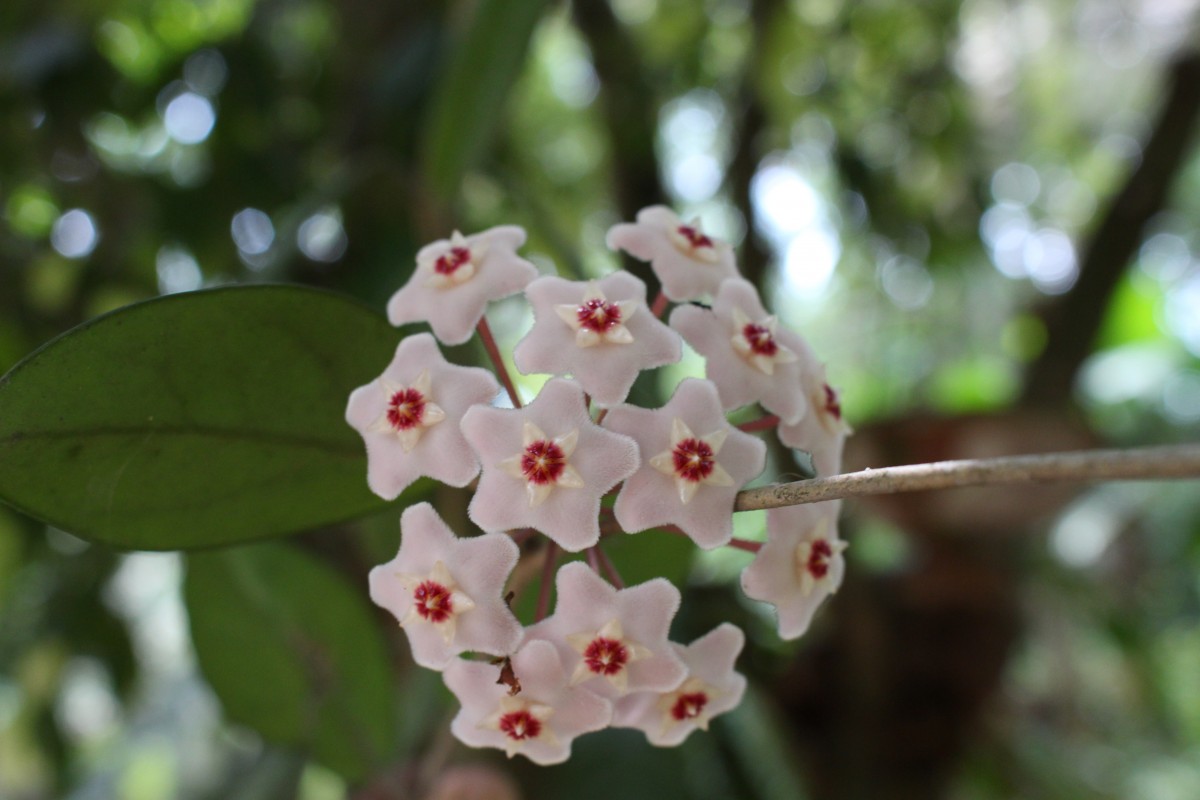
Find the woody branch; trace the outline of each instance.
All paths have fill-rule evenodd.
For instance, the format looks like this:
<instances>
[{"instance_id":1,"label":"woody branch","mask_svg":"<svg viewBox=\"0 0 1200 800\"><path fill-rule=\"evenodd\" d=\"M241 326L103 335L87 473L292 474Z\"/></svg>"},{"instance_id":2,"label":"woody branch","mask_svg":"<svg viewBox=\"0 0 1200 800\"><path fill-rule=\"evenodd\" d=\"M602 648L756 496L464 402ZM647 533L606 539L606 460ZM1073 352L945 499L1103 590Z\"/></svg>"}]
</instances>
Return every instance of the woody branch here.
<instances>
[{"instance_id":1,"label":"woody branch","mask_svg":"<svg viewBox=\"0 0 1200 800\"><path fill-rule=\"evenodd\" d=\"M1117 450L1100 450L950 461L870 469L852 473L745 490L738 494L734 510L747 511L772 508L859 496L976 486L1076 481L1200 478L1200 444Z\"/></svg>"}]
</instances>

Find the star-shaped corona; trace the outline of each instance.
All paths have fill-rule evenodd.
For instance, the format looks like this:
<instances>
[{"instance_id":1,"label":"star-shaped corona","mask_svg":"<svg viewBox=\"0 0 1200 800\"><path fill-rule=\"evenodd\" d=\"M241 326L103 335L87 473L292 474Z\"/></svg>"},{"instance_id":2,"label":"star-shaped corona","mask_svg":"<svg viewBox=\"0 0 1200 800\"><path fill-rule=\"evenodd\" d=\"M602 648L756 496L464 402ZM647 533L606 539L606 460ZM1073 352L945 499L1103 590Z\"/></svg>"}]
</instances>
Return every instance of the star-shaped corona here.
<instances>
[{"instance_id":1,"label":"star-shaped corona","mask_svg":"<svg viewBox=\"0 0 1200 800\"><path fill-rule=\"evenodd\" d=\"M671 426L671 444L668 449L651 458L649 462L651 466L664 474L671 476L675 483L680 502L686 504L690 502L701 485L732 486L733 481L729 474L717 461L717 456L728 434L728 430L719 429L698 437L681 418L674 417Z\"/></svg>"},{"instance_id":2,"label":"star-shaped corona","mask_svg":"<svg viewBox=\"0 0 1200 800\"><path fill-rule=\"evenodd\" d=\"M424 286L439 289L451 288L470 280L475 274L477 264L481 263L487 253L487 245L481 242L472 247L471 243L458 231L454 231L445 249L432 250L426 249L417 257L417 268L424 276Z\"/></svg>"},{"instance_id":3,"label":"star-shaped corona","mask_svg":"<svg viewBox=\"0 0 1200 800\"><path fill-rule=\"evenodd\" d=\"M631 663L651 656L650 650L638 643L625 637L620 620L614 617L597 631L568 634L565 640L581 657L571 677L571 685L577 685L594 677L606 678L618 693L625 694L628 684L628 668Z\"/></svg>"},{"instance_id":4,"label":"star-shaped corona","mask_svg":"<svg viewBox=\"0 0 1200 800\"><path fill-rule=\"evenodd\" d=\"M442 561L436 561L433 568L428 575L421 575L396 572L395 576L403 591L411 594L412 603L408 611L400 621L401 626L426 623L437 627L448 646L453 641L456 628L456 621L460 615L475 608L475 602L462 591Z\"/></svg>"},{"instance_id":5,"label":"star-shaped corona","mask_svg":"<svg viewBox=\"0 0 1200 800\"><path fill-rule=\"evenodd\" d=\"M795 362L797 358L796 354L777 340L775 335L777 320L773 315L754 322L740 307L735 306L731 313L733 320L731 342L735 350L753 366L760 371L769 376L774 374L776 365Z\"/></svg>"},{"instance_id":6,"label":"star-shaped corona","mask_svg":"<svg viewBox=\"0 0 1200 800\"><path fill-rule=\"evenodd\" d=\"M409 452L414 448L424 430L444 420L445 412L431 400L431 381L429 370L425 369L409 387L382 380L386 401L384 411L371 427L371 432L391 432L397 436L404 451Z\"/></svg>"},{"instance_id":7,"label":"star-shaped corona","mask_svg":"<svg viewBox=\"0 0 1200 800\"><path fill-rule=\"evenodd\" d=\"M568 303L555 305L555 312L575 333L575 344L579 347L591 347L601 344L629 344L635 341L626 324L638 307L634 300L609 301L596 282L592 281L588 285L581 302L577 304Z\"/></svg>"},{"instance_id":8,"label":"star-shaped corona","mask_svg":"<svg viewBox=\"0 0 1200 800\"><path fill-rule=\"evenodd\" d=\"M561 746L549 722L555 711L551 706L516 697L506 696L500 698L497 709L478 723L477 727L484 730L497 731L503 735L506 755L510 758L517 754L527 742L539 741L549 747Z\"/></svg>"},{"instance_id":9,"label":"star-shaped corona","mask_svg":"<svg viewBox=\"0 0 1200 800\"><path fill-rule=\"evenodd\" d=\"M522 429L523 447L520 452L500 462L499 466L513 477L524 481L530 507L535 507L543 503L555 488L579 489L585 485L580 475L568 462L578 443L579 432L577 428L552 439L533 423L526 421Z\"/></svg>"}]
</instances>

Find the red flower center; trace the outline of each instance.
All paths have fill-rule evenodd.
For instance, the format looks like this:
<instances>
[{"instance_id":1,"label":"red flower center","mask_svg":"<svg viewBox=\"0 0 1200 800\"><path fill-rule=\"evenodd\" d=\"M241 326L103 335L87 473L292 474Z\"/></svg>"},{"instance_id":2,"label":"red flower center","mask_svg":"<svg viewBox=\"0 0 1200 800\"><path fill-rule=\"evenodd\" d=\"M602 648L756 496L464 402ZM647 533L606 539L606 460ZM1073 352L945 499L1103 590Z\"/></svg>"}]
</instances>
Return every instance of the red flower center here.
<instances>
[{"instance_id":1,"label":"red flower center","mask_svg":"<svg viewBox=\"0 0 1200 800\"><path fill-rule=\"evenodd\" d=\"M749 323L743 329L742 334L750 346L752 352L756 355L771 357L777 353L778 347L770 330L765 326L754 323Z\"/></svg>"},{"instance_id":2,"label":"red flower center","mask_svg":"<svg viewBox=\"0 0 1200 800\"><path fill-rule=\"evenodd\" d=\"M534 442L526 447L521 459L521 470L527 481L539 485L556 482L563 472L566 464L566 458L561 448L551 440L540 440Z\"/></svg>"},{"instance_id":3,"label":"red flower center","mask_svg":"<svg viewBox=\"0 0 1200 800\"><path fill-rule=\"evenodd\" d=\"M702 233L694 227L689 225L682 225L677 228L679 235L686 239L693 249L714 247L712 239Z\"/></svg>"},{"instance_id":4,"label":"red flower center","mask_svg":"<svg viewBox=\"0 0 1200 800\"><path fill-rule=\"evenodd\" d=\"M413 592L413 598L417 612L424 619L435 624L443 622L449 618L453 612L453 603L451 597L451 591L446 587L434 581L428 580L419 584Z\"/></svg>"},{"instance_id":5,"label":"red flower center","mask_svg":"<svg viewBox=\"0 0 1200 800\"><path fill-rule=\"evenodd\" d=\"M606 332L621 322L621 311L617 305L598 298L594 298L585 301L576 309L577 320L582 328L598 333Z\"/></svg>"},{"instance_id":6,"label":"red flower center","mask_svg":"<svg viewBox=\"0 0 1200 800\"><path fill-rule=\"evenodd\" d=\"M389 399L386 414L386 419L393 429L400 431L408 430L420 424L424 411L426 401L422 393L411 387L394 392Z\"/></svg>"},{"instance_id":7,"label":"red flower center","mask_svg":"<svg viewBox=\"0 0 1200 800\"><path fill-rule=\"evenodd\" d=\"M471 254L469 248L459 247L452 247L448 252L440 256L436 261L434 265L434 271L438 274L450 276L471 259Z\"/></svg>"},{"instance_id":8,"label":"red flower center","mask_svg":"<svg viewBox=\"0 0 1200 800\"><path fill-rule=\"evenodd\" d=\"M702 713L708 702L708 696L703 692L680 694L671 708L671 715L677 722L696 718Z\"/></svg>"},{"instance_id":9,"label":"red flower center","mask_svg":"<svg viewBox=\"0 0 1200 800\"><path fill-rule=\"evenodd\" d=\"M825 397L824 408L825 413L840 421L842 417L842 412L838 396L834 390L827 384L823 385Z\"/></svg>"},{"instance_id":10,"label":"red flower center","mask_svg":"<svg viewBox=\"0 0 1200 800\"><path fill-rule=\"evenodd\" d=\"M825 577L829 570L829 562L833 555L833 548L826 539L818 539L811 543L806 569L815 578L819 580Z\"/></svg>"},{"instance_id":11,"label":"red flower center","mask_svg":"<svg viewBox=\"0 0 1200 800\"><path fill-rule=\"evenodd\" d=\"M693 482L699 482L705 479L713 472L714 466L713 449L707 442L694 438L687 438L676 444L672 452L674 471L680 477Z\"/></svg>"},{"instance_id":12,"label":"red flower center","mask_svg":"<svg viewBox=\"0 0 1200 800\"><path fill-rule=\"evenodd\" d=\"M620 641L603 637L597 637L588 645L583 654L583 659L590 670L598 675L610 676L621 671L629 661L629 654L627 649Z\"/></svg>"},{"instance_id":13,"label":"red flower center","mask_svg":"<svg viewBox=\"0 0 1200 800\"><path fill-rule=\"evenodd\" d=\"M542 723L526 710L520 710L504 714L499 721L499 729L511 739L518 741L537 738L541 734Z\"/></svg>"}]
</instances>

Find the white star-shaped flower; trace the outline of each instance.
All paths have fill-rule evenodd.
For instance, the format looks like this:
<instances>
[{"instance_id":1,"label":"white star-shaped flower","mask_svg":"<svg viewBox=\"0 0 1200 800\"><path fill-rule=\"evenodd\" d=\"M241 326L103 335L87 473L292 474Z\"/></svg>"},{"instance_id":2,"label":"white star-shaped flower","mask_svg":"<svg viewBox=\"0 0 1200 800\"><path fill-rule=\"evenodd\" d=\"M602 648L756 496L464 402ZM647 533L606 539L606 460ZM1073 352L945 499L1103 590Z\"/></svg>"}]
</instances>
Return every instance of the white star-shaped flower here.
<instances>
[{"instance_id":1,"label":"white star-shaped flower","mask_svg":"<svg viewBox=\"0 0 1200 800\"><path fill-rule=\"evenodd\" d=\"M641 371L677 362L683 353L679 335L648 312L636 310L645 306L645 284L625 271L616 271L597 281L574 282L555 277L544 277L532 282L525 292L534 312L534 328L513 348L514 363L523 374L548 373L561 376L572 375L598 405L609 406L623 401ZM573 345L568 343L567 336L573 333Z\"/></svg>"},{"instance_id":2,"label":"white star-shaped flower","mask_svg":"<svg viewBox=\"0 0 1200 800\"><path fill-rule=\"evenodd\" d=\"M503 599L504 586L518 559L518 549L508 535L490 534L469 538L457 538L428 502L407 507L401 516L401 544L395 559L372 569L369 578L371 600L389 611L399 622L409 640L415 663L430 669L441 670L459 653L473 651L502 656L514 652L523 629Z\"/></svg>"},{"instance_id":3,"label":"white star-shaped flower","mask_svg":"<svg viewBox=\"0 0 1200 800\"><path fill-rule=\"evenodd\" d=\"M817 363L806 342L798 335L778 325L774 317L766 313L756 287L741 279L728 279L721 284L711 310L692 305L678 306L670 315L670 324L706 361L706 377L716 385L724 408L728 411L757 401L787 424L795 424L805 415L808 405L801 383L803 373Z\"/></svg>"},{"instance_id":4,"label":"white star-shaped flower","mask_svg":"<svg viewBox=\"0 0 1200 800\"><path fill-rule=\"evenodd\" d=\"M500 390L493 374L481 368L458 366L445 361L433 336L425 332L402 339L391 362L378 379L353 391L346 406L346 421L362 435L367 453L367 482L372 492L389 501L395 498L421 475L458 487L466 486L479 472L479 461L458 427L462 417L472 405L489 403Z\"/></svg>"},{"instance_id":5,"label":"white star-shaped flower","mask_svg":"<svg viewBox=\"0 0 1200 800\"><path fill-rule=\"evenodd\" d=\"M742 575L742 587L748 597L773 604L777 608L779 634L786 639L794 639L806 632L817 609L825 599L837 590L843 579L845 567L843 553L847 545L838 538L836 524L840 501L827 501L768 510L768 539Z\"/></svg>"},{"instance_id":6,"label":"white star-shaped flower","mask_svg":"<svg viewBox=\"0 0 1200 800\"><path fill-rule=\"evenodd\" d=\"M538 275L536 267L515 253L526 240L525 230L516 226L499 226L465 238L456 231L451 237L425 246L417 253L415 269L406 284L392 296L387 306L388 318L395 325L417 322L428 322L435 336L445 344L455 345L468 341L483 315L488 302L519 292Z\"/></svg>"},{"instance_id":7,"label":"white star-shaped flower","mask_svg":"<svg viewBox=\"0 0 1200 800\"><path fill-rule=\"evenodd\" d=\"M670 623L679 606L680 593L668 580L658 578L618 591L581 562L571 562L559 569L556 580L557 598L554 615L526 629L526 641L542 639L556 644L565 667L571 670L572 683L607 697L614 697L633 691L669 691L678 687L685 677L683 665L667 638Z\"/></svg>"},{"instance_id":8,"label":"white star-shaped flower","mask_svg":"<svg viewBox=\"0 0 1200 800\"><path fill-rule=\"evenodd\" d=\"M600 537L599 518L602 496L634 472L640 463L637 444L629 437L600 428L589 417L581 387L575 381L552 379L546 383L534 401L520 409L504 409L475 405L463 418L460 429L483 463L479 484L467 510L472 520L484 530L499 531L530 527L545 533L564 549L574 553L596 544Z\"/></svg>"},{"instance_id":9,"label":"white star-shaped flower","mask_svg":"<svg viewBox=\"0 0 1200 800\"><path fill-rule=\"evenodd\" d=\"M715 292L723 280L737 276L733 249L728 243L704 233L697 218L685 223L670 209L664 206L650 206L638 212L636 223L620 223L609 230L606 241L610 248L623 250L639 260L649 262L667 298L677 303L700 299Z\"/></svg>"},{"instance_id":10,"label":"white star-shaped flower","mask_svg":"<svg viewBox=\"0 0 1200 800\"><path fill-rule=\"evenodd\" d=\"M744 645L745 637L740 629L729 623L723 623L688 646L672 644L688 671L688 677L678 688L668 692L645 692L627 695L615 701L613 727L641 728L652 744L659 746L675 746L680 744L696 729L707 730L710 720L734 708L740 703L747 684L746 679L734 670L735 662Z\"/></svg>"},{"instance_id":11,"label":"white star-shaped flower","mask_svg":"<svg viewBox=\"0 0 1200 800\"><path fill-rule=\"evenodd\" d=\"M605 428L634 437L642 453L655 455L623 484L613 508L617 521L626 532L637 532L663 525L675 525L706 550L728 543L732 536L733 509L737 491L765 468L766 447L763 441L728 424L716 388L710 381L689 378L681 382L669 402L662 409L645 409L625 404L613 407L602 422Z\"/></svg>"}]
</instances>

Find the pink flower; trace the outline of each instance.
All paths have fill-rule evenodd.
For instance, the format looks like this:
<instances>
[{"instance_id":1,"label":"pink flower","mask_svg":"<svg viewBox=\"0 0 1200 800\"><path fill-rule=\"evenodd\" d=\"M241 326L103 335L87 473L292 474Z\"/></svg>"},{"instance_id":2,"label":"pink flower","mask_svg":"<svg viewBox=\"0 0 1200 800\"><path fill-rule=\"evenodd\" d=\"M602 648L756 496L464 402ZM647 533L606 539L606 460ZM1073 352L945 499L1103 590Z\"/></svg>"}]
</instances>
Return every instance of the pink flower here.
<instances>
[{"instance_id":1,"label":"pink flower","mask_svg":"<svg viewBox=\"0 0 1200 800\"><path fill-rule=\"evenodd\" d=\"M798 335L778 327L776 317L767 314L753 285L741 279L730 279L720 285L713 308L708 310L695 306L680 306L671 313L670 323L696 351L707 359L706 376L716 385L725 409L730 410L758 401L787 424L794 424L804 416L808 406L801 387L801 375L813 360L810 348Z\"/></svg>"},{"instance_id":2,"label":"pink flower","mask_svg":"<svg viewBox=\"0 0 1200 800\"><path fill-rule=\"evenodd\" d=\"M542 277L528 285L526 295L533 307L535 320L533 328L516 346L513 353L516 366L523 373L573 374L587 392L601 405L609 405L623 401L640 371L678 361L681 356L681 343L677 334L647 312L645 301L645 284L628 273L618 270L597 282L571 282L555 277Z\"/></svg>"},{"instance_id":3,"label":"pink flower","mask_svg":"<svg viewBox=\"0 0 1200 800\"><path fill-rule=\"evenodd\" d=\"M836 525L841 502L827 501L768 510L768 539L741 577L742 588L748 597L773 604L777 608L779 634L786 639L795 639L806 632L817 608L826 597L836 592L843 579L845 566L842 554L847 545L838 538Z\"/></svg>"},{"instance_id":4,"label":"pink flower","mask_svg":"<svg viewBox=\"0 0 1200 800\"><path fill-rule=\"evenodd\" d=\"M804 450L811 454L814 468L819 477L840 474L845 438L853 431L843 418L839 394L826 383L826 370L823 364L815 369L806 371L803 376L803 384L811 411L796 424L779 426L777 432L780 440L787 446Z\"/></svg>"},{"instance_id":5,"label":"pink flower","mask_svg":"<svg viewBox=\"0 0 1200 800\"><path fill-rule=\"evenodd\" d=\"M569 757L571 741L579 735L605 728L611 720L612 707L610 702L586 690L571 687L555 647L546 641L528 641L512 658L512 668L522 688L518 694L510 695L506 686L498 683L499 667L484 662L459 660L446 668L442 678L463 706L451 724L451 732L461 741L471 747L493 747L505 750L509 758L520 752L536 764L547 765L561 763Z\"/></svg>"},{"instance_id":6,"label":"pink flower","mask_svg":"<svg viewBox=\"0 0 1200 800\"><path fill-rule=\"evenodd\" d=\"M371 599L396 617L407 634L416 663L430 669L442 669L456 655L468 650L501 656L512 652L518 644L523 630L503 599L504 586L518 559L518 547L504 534L487 534L472 538L459 538L449 529L429 503L422 503L406 508L401 517L402 541L396 558L372 570L369 577Z\"/></svg>"},{"instance_id":7,"label":"pink flower","mask_svg":"<svg viewBox=\"0 0 1200 800\"><path fill-rule=\"evenodd\" d=\"M433 337L424 332L401 340L393 359L380 378L352 392L346 410L346 421L363 436L368 458L368 484L373 492L387 500L395 499L409 484L424 475L456 487L466 486L479 471L479 461L459 430L459 421L471 405L490 402L500 390L495 377L485 369L452 365L443 358Z\"/></svg>"},{"instance_id":8,"label":"pink flower","mask_svg":"<svg viewBox=\"0 0 1200 800\"><path fill-rule=\"evenodd\" d=\"M625 405L613 408L603 421L606 428L634 437L642 454L649 458L623 485L614 506L616 518L624 530L631 533L662 525L676 525L706 550L728 543L732 535L733 504L738 490L764 469L766 450L764 442L733 427L726 421L715 386L707 380L685 379L665 406L653 411Z\"/></svg>"},{"instance_id":9,"label":"pink flower","mask_svg":"<svg viewBox=\"0 0 1200 800\"><path fill-rule=\"evenodd\" d=\"M685 224L668 207L654 206L640 210L636 223L621 223L610 229L606 238L609 248L624 250L637 259L649 262L660 282L665 296L676 303L694 300L715 293L722 280L738 276L733 251L728 243L704 234L697 219Z\"/></svg>"},{"instance_id":10,"label":"pink flower","mask_svg":"<svg viewBox=\"0 0 1200 800\"><path fill-rule=\"evenodd\" d=\"M671 691L684 680L685 668L667 638L670 623L680 604L680 592L668 581L660 577L619 591L598 576L585 564L573 561L560 568L556 580L557 598L555 614L526 630L526 640L542 639L552 642L557 646L565 668L571 671L571 686L583 686L605 696L618 696L635 691Z\"/></svg>"},{"instance_id":11,"label":"pink flower","mask_svg":"<svg viewBox=\"0 0 1200 800\"><path fill-rule=\"evenodd\" d=\"M740 629L729 623L723 623L688 646L672 645L688 669L688 676L677 689L667 692L641 692L618 699L615 703L614 726L642 729L650 742L658 746L675 746L680 744L696 729L707 730L710 719L735 708L740 702L747 686L746 678L733 670L735 662L744 645L745 637Z\"/></svg>"},{"instance_id":12,"label":"pink flower","mask_svg":"<svg viewBox=\"0 0 1200 800\"><path fill-rule=\"evenodd\" d=\"M454 345L468 341L484 313L487 303L521 291L538 273L534 265L516 255L516 251L526 240L525 230L516 226L498 226L466 238L456 231L449 240L440 240L424 247L417 254L417 265L407 283L391 297L387 308L389 320L395 325L424 321L429 323L435 336L445 344Z\"/></svg>"},{"instance_id":13,"label":"pink flower","mask_svg":"<svg viewBox=\"0 0 1200 800\"><path fill-rule=\"evenodd\" d=\"M519 410L476 406L468 410L461 423L462 432L482 461L482 475L467 513L482 529L494 531L531 527L543 532L566 550L575 552L595 544L599 538L600 497L635 471L639 462L637 445L631 438L601 429L592 422L585 407L582 389L574 381L551 379L533 402Z\"/></svg>"}]
</instances>

